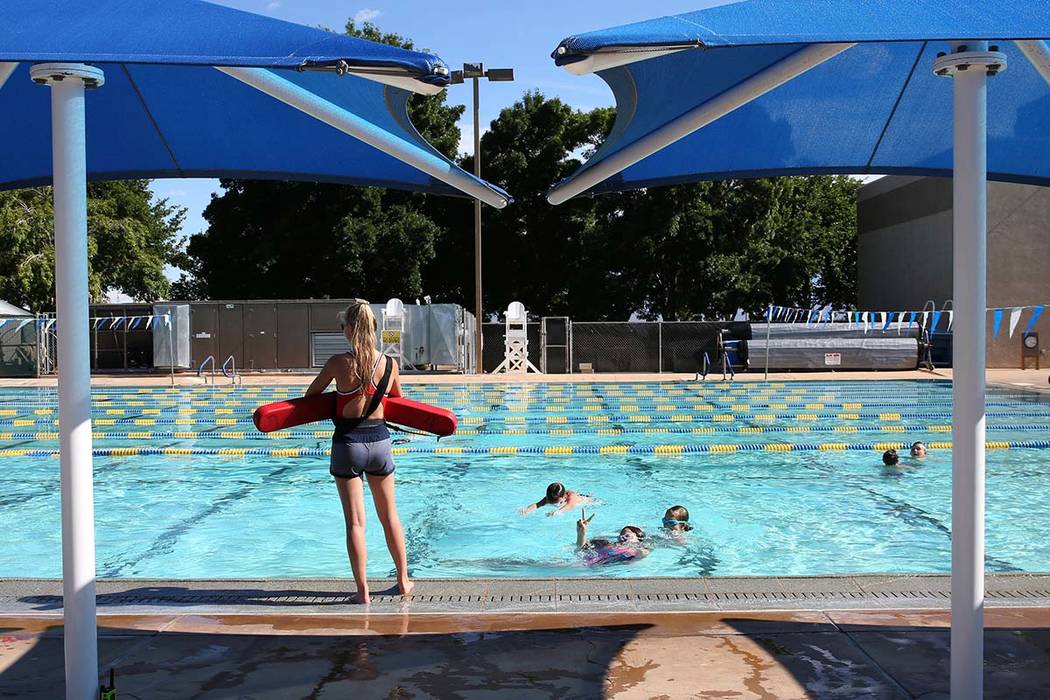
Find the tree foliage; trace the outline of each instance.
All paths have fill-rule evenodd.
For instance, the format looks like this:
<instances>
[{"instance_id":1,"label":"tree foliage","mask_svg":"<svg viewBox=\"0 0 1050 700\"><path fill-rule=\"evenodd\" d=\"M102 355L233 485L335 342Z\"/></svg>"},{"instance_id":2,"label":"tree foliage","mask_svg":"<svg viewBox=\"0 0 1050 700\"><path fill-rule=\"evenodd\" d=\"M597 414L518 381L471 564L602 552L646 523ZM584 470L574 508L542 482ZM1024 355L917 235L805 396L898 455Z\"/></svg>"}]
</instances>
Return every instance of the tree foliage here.
<instances>
[{"instance_id":1,"label":"tree foliage","mask_svg":"<svg viewBox=\"0 0 1050 700\"><path fill-rule=\"evenodd\" d=\"M484 211L485 310L498 313L511 300L521 300L532 312L594 320L625 320L634 315L678 320L725 317L740 307L756 312L772 301L806 306L816 303L853 304L856 286L856 181L845 177L797 177L709 182L575 199L553 208L544 199L549 186L572 173L606 136L615 117L609 108L582 112L536 93L526 93L520 101L502 111L482 140L483 175L513 193L517 201L505 209ZM441 274L427 274L427 289L436 289L441 297L468 301L472 284L472 231L469 213L447 227L451 234L439 249L435 267L452 272L462 286L444 285Z\"/></svg>"},{"instance_id":2,"label":"tree foliage","mask_svg":"<svg viewBox=\"0 0 1050 700\"><path fill-rule=\"evenodd\" d=\"M198 289L189 288L185 279L177 291L183 295L233 299L372 296L382 300L392 294L413 298L422 287L422 263L433 255L433 243L440 235L437 225L409 201L377 188L357 188L311 183L252 181L223 181L224 194L214 198L204 213L210 225L207 234L192 237L188 250L195 279L208 281Z\"/></svg>"},{"instance_id":3,"label":"tree foliage","mask_svg":"<svg viewBox=\"0 0 1050 700\"><path fill-rule=\"evenodd\" d=\"M101 302L107 291L118 291L145 302L168 296L171 287L164 275L164 266L187 264L180 250L179 230L185 211L161 199L154 199L145 180L88 184L88 215L89 289L92 302ZM51 187L0 192L0 297L11 303L39 311L54 309L54 225Z\"/></svg>"},{"instance_id":4,"label":"tree foliage","mask_svg":"<svg viewBox=\"0 0 1050 700\"><path fill-rule=\"evenodd\" d=\"M856 248L855 181L845 177L785 177L773 179L729 180L663 188L598 200L610 243L609 272L612 279L627 280L626 291L636 312L645 317L681 320L703 317L729 317L738 307L757 312L772 302L808 306L816 303L853 304L856 292Z\"/></svg>"},{"instance_id":5,"label":"tree foliage","mask_svg":"<svg viewBox=\"0 0 1050 700\"><path fill-rule=\"evenodd\" d=\"M438 217L430 215L430 197L399 191L315 183L223 180L220 184L223 192L213 199L203 214L209 229L190 237L187 272L176 285L176 294L184 298L280 298L365 296L383 300L392 296L415 298L424 292L423 269L432 261L438 241L446 234ZM459 139L457 123L465 108L446 104L446 93L431 96L413 95L409 101L409 114L416 128L431 144L450 157L455 157ZM368 21L359 28L352 20L345 25L347 34L411 49L413 42L396 34L382 32Z\"/></svg>"},{"instance_id":6,"label":"tree foliage","mask_svg":"<svg viewBox=\"0 0 1050 700\"><path fill-rule=\"evenodd\" d=\"M807 306L817 303L852 304L856 294L855 180L843 177L807 177L709 182L576 199L554 208L544 199L550 185L570 175L609 133L616 115L609 107L583 112L537 92L526 92L519 101L501 111L482 138L482 176L512 193L516 201L503 210L483 209L485 311L501 312L511 300L521 300L533 313L591 320L625 320L633 315L679 319L726 316L739 307L758 312L770 302ZM190 240L191 274L179 289L189 295L232 298L356 296L413 298L427 293L437 300L473 307L473 206L469 200L317 184L223 181L223 191L204 212L210 227ZM447 155L455 158L463 108L446 105L443 95L411 98L410 114L420 133ZM345 28L348 34L413 49L409 39L350 21ZM464 169L473 168L470 157L460 159Z\"/></svg>"}]
</instances>

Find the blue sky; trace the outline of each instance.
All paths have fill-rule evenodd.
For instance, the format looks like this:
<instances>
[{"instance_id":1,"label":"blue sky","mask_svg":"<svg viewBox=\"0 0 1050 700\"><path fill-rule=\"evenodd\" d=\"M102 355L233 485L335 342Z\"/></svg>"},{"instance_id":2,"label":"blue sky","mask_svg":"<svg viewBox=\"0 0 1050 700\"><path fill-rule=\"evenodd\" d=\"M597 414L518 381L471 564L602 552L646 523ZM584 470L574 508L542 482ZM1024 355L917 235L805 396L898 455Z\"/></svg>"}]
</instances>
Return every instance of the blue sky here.
<instances>
[{"instance_id":1,"label":"blue sky","mask_svg":"<svg viewBox=\"0 0 1050 700\"><path fill-rule=\"evenodd\" d=\"M576 33L722 4L725 0L662 0L652 3L623 0L581 0L567 1L539 0L488 2L455 0L444 2L423 2L419 0L367 0L363 3L334 0L211 0L215 3L306 25L341 29L348 18L369 19L383 29L411 38L420 47L432 50L454 68L466 61L481 61L492 67L514 67L517 82L482 84L481 121L483 129L497 116L501 108L514 102L526 89L537 89L549 96L556 96L581 110L612 104L611 91L595 76L575 77L554 66L549 54L563 37ZM183 231L188 235L202 231L206 226L200 215L218 185L217 180L155 180L153 191L188 209ZM464 104L469 98L469 86L454 86L449 89L449 101ZM460 128L468 135L472 128L469 109ZM468 151L469 139L461 144L461 150Z\"/></svg>"}]
</instances>

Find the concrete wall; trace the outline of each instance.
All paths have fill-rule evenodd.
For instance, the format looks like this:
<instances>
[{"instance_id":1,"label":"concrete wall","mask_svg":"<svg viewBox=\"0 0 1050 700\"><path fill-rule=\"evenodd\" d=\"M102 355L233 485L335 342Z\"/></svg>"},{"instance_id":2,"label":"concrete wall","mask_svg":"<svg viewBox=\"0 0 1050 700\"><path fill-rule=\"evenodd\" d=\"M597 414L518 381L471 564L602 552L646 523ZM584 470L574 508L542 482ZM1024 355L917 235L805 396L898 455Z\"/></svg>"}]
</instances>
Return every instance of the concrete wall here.
<instances>
[{"instance_id":1,"label":"concrete wall","mask_svg":"<svg viewBox=\"0 0 1050 700\"><path fill-rule=\"evenodd\" d=\"M940 306L952 296L952 239L951 180L938 178L886 177L864 186L858 196L858 308L886 310L921 309L928 299ZM1050 303L1050 188L990 182L988 202L988 306L995 307ZM991 338L992 321L989 314L988 361L991 367L1020 367L1021 343L1019 332L1010 340L1003 331L996 341ZM1040 333L1043 347L1050 348L1050 314L1045 314L1034 330ZM1018 330L1023 332L1030 314L1025 312Z\"/></svg>"}]
</instances>

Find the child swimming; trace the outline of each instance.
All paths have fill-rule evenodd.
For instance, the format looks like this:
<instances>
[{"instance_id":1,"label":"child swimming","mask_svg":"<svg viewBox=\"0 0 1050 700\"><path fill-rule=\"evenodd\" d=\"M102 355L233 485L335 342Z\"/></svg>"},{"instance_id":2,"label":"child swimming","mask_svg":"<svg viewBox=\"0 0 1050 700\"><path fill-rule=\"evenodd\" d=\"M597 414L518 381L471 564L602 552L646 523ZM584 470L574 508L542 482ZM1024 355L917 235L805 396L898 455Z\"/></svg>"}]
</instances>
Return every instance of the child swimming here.
<instances>
[{"instance_id":1,"label":"child swimming","mask_svg":"<svg viewBox=\"0 0 1050 700\"><path fill-rule=\"evenodd\" d=\"M562 483L556 482L548 485L545 497L535 503L519 509L519 513L524 515L544 506L555 505L560 506L546 515L551 516L575 508L581 505L589 503L592 499L587 495L568 490Z\"/></svg>"},{"instance_id":2,"label":"child swimming","mask_svg":"<svg viewBox=\"0 0 1050 700\"><path fill-rule=\"evenodd\" d=\"M634 525L626 525L620 531L615 541L604 538L588 539L586 535L590 521L595 517L593 513L588 519L584 508L577 523L577 538L576 543L577 551L583 556L583 563L587 566L593 566L617 563L628 563L645 557L651 552L644 530Z\"/></svg>"},{"instance_id":3,"label":"child swimming","mask_svg":"<svg viewBox=\"0 0 1050 700\"><path fill-rule=\"evenodd\" d=\"M666 510L662 520L662 524L665 531L669 533L680 533L692 530L692 526L689 523L689 511L683 506L679 505L675 505Z\"/></svg>"}]
</instances>

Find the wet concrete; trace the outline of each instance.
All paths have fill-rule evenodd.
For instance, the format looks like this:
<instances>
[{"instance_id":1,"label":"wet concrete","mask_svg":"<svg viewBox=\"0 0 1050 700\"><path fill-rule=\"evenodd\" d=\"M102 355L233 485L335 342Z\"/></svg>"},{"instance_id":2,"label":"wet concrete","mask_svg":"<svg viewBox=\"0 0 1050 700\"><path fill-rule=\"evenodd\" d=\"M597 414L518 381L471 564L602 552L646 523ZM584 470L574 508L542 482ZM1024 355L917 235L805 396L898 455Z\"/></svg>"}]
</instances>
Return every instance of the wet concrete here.
<instances>
[{"instance_id":1,"label":"wet concrete","mask_svg":"<svg viewBox=\"0 0 1050 700\"><path fill-rule=\"evenodd\" d=\"M353 615L109 615L99 618L102 668L116 667L120 697L217 699L322 698L731 698L946 698L948 689L948 615L943 610L875 610L714 613L359 614ZM1032 699L1050 697L1050 609L1008 608L987 611L985 693L988 698ZM0 698L55 698L63 696L61 621L52 617L0 617Z\"/></svg>"}]
</instances>

